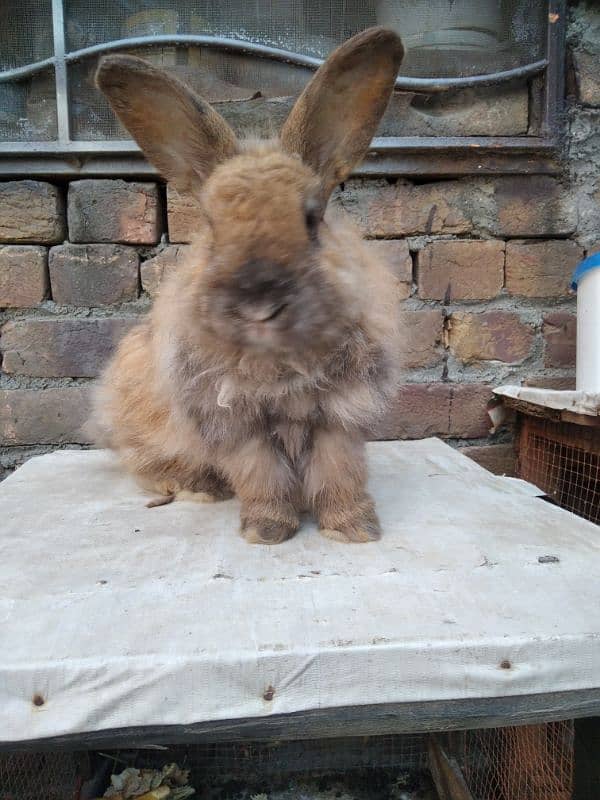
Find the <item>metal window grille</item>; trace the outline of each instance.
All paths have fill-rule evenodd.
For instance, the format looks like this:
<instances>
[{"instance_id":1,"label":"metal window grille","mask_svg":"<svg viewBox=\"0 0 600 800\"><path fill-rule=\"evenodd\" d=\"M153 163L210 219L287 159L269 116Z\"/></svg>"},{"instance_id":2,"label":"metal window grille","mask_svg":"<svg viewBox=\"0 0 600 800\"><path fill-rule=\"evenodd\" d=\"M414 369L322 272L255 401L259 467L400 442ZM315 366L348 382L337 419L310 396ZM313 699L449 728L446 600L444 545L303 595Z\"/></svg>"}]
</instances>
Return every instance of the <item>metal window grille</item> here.
<instances>
[{"instance_id":1,"label":"metal window grille","mask_svg":"<svg viewBox=\"0 0 600 800\"><path fill-rule=\"evenodd\" d=\"M140 161L139 150L119 126L91 81L98 55L117 50L142 54L189 80L196 81L210 100L233 104L259 91L265 97L297 94L314 69L332 49L349 36L373 24L398 25L407 46L407 56L397 82L398 98L372 147L372 164L366 172L394 171L390 158L399 153L424 154L432 149L468 153L474 144L500 152L549 154L553 150L562 76L565 0L434 0L372 0L368 4L353 0L291 0L287 2L226 0L217 4L192 0L5 0L0 6L0 157L5 165L9 157L112 156ZM527 89L532 99L526 121L527 130L515 137L469 136L401 135L402 110L413 96L416 113L439 113L440 98L483 90L512 92L515 86Z\"/></svg>"}]
</instances>

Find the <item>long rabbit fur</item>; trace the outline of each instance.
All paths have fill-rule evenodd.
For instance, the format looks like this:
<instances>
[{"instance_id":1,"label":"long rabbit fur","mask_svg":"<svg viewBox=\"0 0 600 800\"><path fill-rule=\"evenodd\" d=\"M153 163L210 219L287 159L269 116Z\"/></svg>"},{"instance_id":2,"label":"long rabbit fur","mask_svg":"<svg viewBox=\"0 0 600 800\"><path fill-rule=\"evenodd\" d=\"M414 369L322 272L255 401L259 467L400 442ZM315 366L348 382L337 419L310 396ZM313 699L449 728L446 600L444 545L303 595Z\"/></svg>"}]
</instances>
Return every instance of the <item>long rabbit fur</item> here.
<instances>
[{"instance_id":1,"label":"long rabbit fur","mask_svg":"<svg viewBox=\"0 0 600 800\"><path fill-rule=\"evenodd\" d=\"M177 497L210 501L237 495L241 502L241 532L248 542L274 544L289 538L299 526L299 513L310 509L324 534L341 541L362 542L379 537L378 517L366 487L365 432L387 405L396 386L399 355L396 281L387 265L380 263L352 226L324 213L330 193L364 156L389 99L403 52L398 36L379 27L361 33L337 49L315 75L297 101L277 140L239 141L219 113L172 76L131 56L115 55L102 59L96 82L146 155L176 190L195 197L198 231L183 264L164 280L150 314L122 340L98 385L93 412L98 443L112 448L144 487L168 500Z\"/></svg>"}]
</instances>

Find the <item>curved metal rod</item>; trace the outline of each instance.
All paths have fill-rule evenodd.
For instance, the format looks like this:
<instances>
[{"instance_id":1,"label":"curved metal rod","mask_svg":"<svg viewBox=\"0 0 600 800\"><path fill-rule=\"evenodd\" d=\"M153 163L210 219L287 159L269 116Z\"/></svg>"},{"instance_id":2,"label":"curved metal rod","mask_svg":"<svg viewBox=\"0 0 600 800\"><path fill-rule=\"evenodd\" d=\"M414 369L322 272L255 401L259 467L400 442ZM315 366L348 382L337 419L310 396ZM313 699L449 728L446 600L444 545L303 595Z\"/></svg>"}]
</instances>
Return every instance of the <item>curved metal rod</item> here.
<instances>
[{"instance_id":1,"label":"curved metal rod","mask_svg":"<svg viewBox=\"0 0 600 800\"><path fill-rule=\"evenodd\" d=\"M542 72L547 68L549 63L546 58L523 66L498 72L461 78L449 78L445 79L431 78L424 79L405 77L398 77L395 83L395 89L400 90L433 94L454 90L494 85L518 79L528 78Z\"/></svg>"},{"instance_id":2,"label":"curved metal rod","mask_svg":"<svg viewBox=\"0 0 600 800\"><path fill-rule=\"evenodd\" d=\"M49 57L49 58L20 67L10 69L0 72L0 83L14 81L22 79L39 72L50 67L54 67L56 61L55 57Z\"/></svg>"},{"instance_id":3,"label":"curved metal rod","mask_svg":"<svg viewBox=\"0 0 600 800\"><path fill-rule=\"evenodd\" d=\"M204 35L185 35L181 34L133 37L95 45L65 54L65 62L72 63L94 55L143 46L180 45L198 45L231 52L242 53L315 70L323 63L322 59L252 42L229 38ZM497 84L512 80L526 78L542 72L549 64L546 58L523 66L493 73L462 78L420 78L400 77L396 79L395 89L414 92L438 93L452 90ZM0 83L27 77L55 64L56 58L49 58L42 61L5 71L0 73Z\"/></svg>"}]
</instances>

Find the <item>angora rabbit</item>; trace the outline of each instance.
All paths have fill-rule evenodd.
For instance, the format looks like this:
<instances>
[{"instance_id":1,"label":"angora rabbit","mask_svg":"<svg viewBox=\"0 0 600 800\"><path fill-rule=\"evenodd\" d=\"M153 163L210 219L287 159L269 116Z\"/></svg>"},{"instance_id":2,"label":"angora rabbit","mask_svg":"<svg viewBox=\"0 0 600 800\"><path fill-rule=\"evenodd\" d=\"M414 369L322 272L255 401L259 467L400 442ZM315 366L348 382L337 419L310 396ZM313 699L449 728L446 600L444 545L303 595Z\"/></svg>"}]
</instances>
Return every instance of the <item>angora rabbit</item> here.
<instances>
[{"instance_id":1,"label":"angora rabbit","mask_svg":"<svg viewBox=\"0 0 600 800\"><path fill-rule=\"evenodd\" d=\"M102 378L96 395L95 416L100 442L114 449L143 486L161 495L165 502L177 497L211 501L237 495L241 503L241 532L248 542L274 544L289 538L298 528L300 511L311 510L323 534L343 542L363 542L379 538L379 525L373 502L367 491L364 441L366 428L384 408L395 386L398 340L395 278L346 223L322 218L331 192L365 155L391 95L403 52L400 40L392 31L374 27L347 41L326 60L298 98L276 141L239 141L223 118L207 103L175 78L139 59L126 55L111 55L101 60L96 82L151 163L179 190L197 199L198 232L185 263L166 280L150 314L123 339Z\"/></svg>"}]
</instances>

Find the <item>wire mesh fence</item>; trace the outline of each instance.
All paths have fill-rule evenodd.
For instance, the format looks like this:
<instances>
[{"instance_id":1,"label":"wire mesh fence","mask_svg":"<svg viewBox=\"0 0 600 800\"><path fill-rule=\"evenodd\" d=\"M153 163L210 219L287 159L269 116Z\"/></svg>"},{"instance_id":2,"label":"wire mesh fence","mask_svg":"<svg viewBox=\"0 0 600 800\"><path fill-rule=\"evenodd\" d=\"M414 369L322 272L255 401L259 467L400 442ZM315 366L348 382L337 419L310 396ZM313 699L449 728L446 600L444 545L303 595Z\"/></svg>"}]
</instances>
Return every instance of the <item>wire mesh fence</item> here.
<instances>
[{"instance_id":1,"label":"wire mesh fence","mask_svg":"<svg viewBox=\"0 0 600 800\"><path fill-rule=\"evenodd\" d=\"M427 740L425 735L408 734L285 741L229 742L196 745L189 747L169 748L174 760L184 762L194 772L215 778L247 779L255 775L260 777L284 773L289 774L308 773L319 774L344 772L348 770L400 768L421 770L427 768Z\"/></svg>"},{"instance_id":2,"label":"wire mesh fence","mask_svg":"<svg viewBox=\"0 0 600 800\"><path fill-rule=\"evenodd\" d=\"M267 794L269 787L302 777L346 776L346 786L361 787L360 797L372 797L364 787L373 786L373 798L381 796L382 781L376 776L387 774L387 787L400 779L406 786L409 776L426 775L428 768L428 736L424 734L393 735L288 741L262 741L207 743L174 746L157 750L122 750L96 754L92 759L96 772L102 774L106 784L111 773L118 774L128 767L157 770L174 761L191 773L190 785L197 787L199 797L208 787L259 786L261 794ZM514 726L450 734L447 738L448 749L459 766L472 800L570 800L573 793L574 754L574 724L571 720L538 725ZM81 800L80 791L90 765L86 758L74 753L57 752L53 753L0 753L0 800Z\"/></svg>"},{"instance_id":3,"label":"wire mesh fence","mask_svg":"<svg viewBox=\"0 0 600 800\"><path fill-rule=\"evenodd\" d=\"M600 523L600 429L563 422L521 415L519 430L519 453L518 460L520 477L538 486L556 504L595 523Z\"/></svg>"},{"instance_id":4,"label":"wire mesh fence","mask_svg":"<svg viewBox=\"0 0 600 800\"><path fill-rule=\"evenodd\" d=\"M573 793L574 753L574 725L571 720L538 725L514 726L484 730L469 731L465 734L462 761L463 773L474 800L570 800Z\"/></svg>"},{"instance_id":5,"label":"wire mesh fence","mask_svg":"<svg viewBox=\"0 0 600 800\"><path fill-rule=\"evenodd\" d=\"M9 752L0 754L0 800L76 800L79 795L83 771L80 757L76 753L60 752L37 753Z\"/></svg>"}]
</instances>

